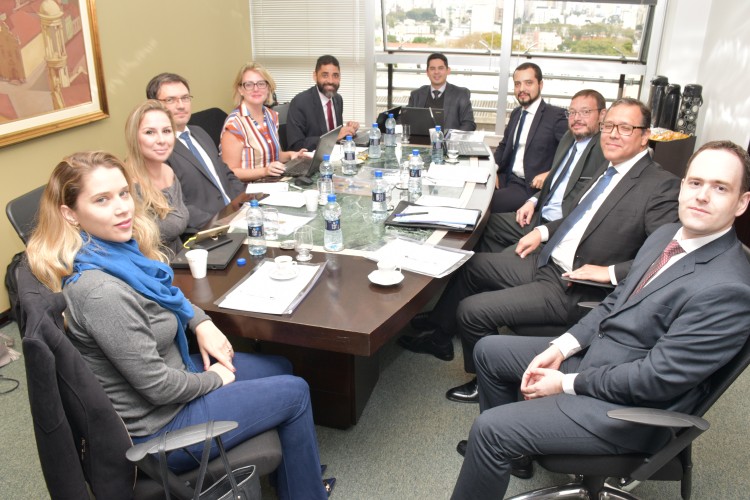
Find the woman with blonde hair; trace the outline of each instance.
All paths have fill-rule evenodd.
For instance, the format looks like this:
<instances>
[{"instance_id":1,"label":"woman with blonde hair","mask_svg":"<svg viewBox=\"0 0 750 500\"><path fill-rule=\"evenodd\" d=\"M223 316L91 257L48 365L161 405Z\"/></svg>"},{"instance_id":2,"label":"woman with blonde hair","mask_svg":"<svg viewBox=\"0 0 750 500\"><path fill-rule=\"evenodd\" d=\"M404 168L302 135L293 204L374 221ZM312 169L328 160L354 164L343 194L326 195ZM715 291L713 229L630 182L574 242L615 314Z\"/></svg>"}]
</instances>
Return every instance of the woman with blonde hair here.
<instances>
[{"instance_id":1,"label":"woman with blonde hair","mask_svg":"<svg viewBox=\"0 0 750 500\"><path fill-rule=\"evenodd\" d=\"M38 223L27 248L30 269L50 290L63 292L67 304L66 315L68 335L98 379L135 442L142 442L171 431L211 420L233 420L240 426L223 441L228 449L271 428L277 428L282 446L282 462L277 472L279 498L327 498L325 483L320 480L320 465L308 387L304 380L291 375L291 364L281 357L234 353L231 343L202 310L190 303L172 282L174 274L160 253L157 227L131 195L132 184L124 165L112 154L101 152L87 152L70 155L56 166L43 194L38 215ZM168 465L177 473L196 467L193 458L182 450L169 454ZM189 356L185 331L195 333L200 353ZM202 444L189 448L192 455L201 456ZM214 446L211 457L219 455Z\"/></svg>"},{"instance_id":2,"label":"woman with blonde hair","mask_svg":"<svg viewBox=\"0 0 750 500\"><path fill-rule=\"evenodd\" d=\"M233 85L235 103L239 106L230 113L225 122L221 137L221 154L224 161L241 181L250 182L266 177L277 177L283 175L284 171L283 163L295 158L306 151L305 149L296 152L282 151L279 139L278 113L266 106L273 102L273 95L276 88L274 80L266 69L257 63L247 63L240 68Z\"/></svg>"},{"instance_id":3,"label":"woman with blonde hair","mask_svg":"<svg viewBox=\"0 0 750 500\"><path fill-rule=\"evenodd\" d=\"M158 100L147 100L135 108L128 117L125 128L125 135L127 150L126 165L146 212L155 220L159 229L161 241L170 259L180 252L182 244L180 236L187 228L189 214L183 200L181 186L172 169L166 162L173 150L175 141L174 122L170 112Z\"/></svg>"}]
</instances>

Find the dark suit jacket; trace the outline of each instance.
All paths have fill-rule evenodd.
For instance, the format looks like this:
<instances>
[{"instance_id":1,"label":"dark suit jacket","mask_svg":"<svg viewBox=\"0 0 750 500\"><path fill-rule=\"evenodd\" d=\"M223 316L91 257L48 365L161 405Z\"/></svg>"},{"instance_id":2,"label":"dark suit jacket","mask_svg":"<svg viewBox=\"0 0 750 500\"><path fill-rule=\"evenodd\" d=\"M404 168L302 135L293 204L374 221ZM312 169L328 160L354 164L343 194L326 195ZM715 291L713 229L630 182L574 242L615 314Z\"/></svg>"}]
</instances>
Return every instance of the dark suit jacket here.
<instances>
[{"instance_id":1,"label":"dark suit jacket","mask_svg":"<svg viewBox=\"0 0 750 500\"><path fill-rule=\"evenodd\" d=\"M199 230L215 215L226 206L223 196L210 177L198 160L180 140L175 140L174 150L166 162L171 166L180 182L184 202L189 212L188 230ZM245 191L245 184L239 180L221 159L216 145L207 133L200 127L193 125L188 125L191 135L207 153L212 162L226 194L232 199Z\"/></svg>"},{"instance_id":2,"label":"dark suit jacket","mask_svg":"<svg viewBox=\"0 0 750 500\"><path fill-rule=\"evenodd\" d=\"M320 137L328 131L327 121L317 87L313 86L295 96L291 101L288 112L286 126L287 142L289 150L294 151L304 148L310 151L315 150L318 144ZM343 124L343 99L339 94L335 94L332 99L337 125Z\"/></svg>"},{"instance_id":3,"label":"dark suit jacket","mask_svg":"<svg viewBox=\"0 0 750 500\"><path fill-rule=\"evenodd\" d=\"M559 142L568 130L568 123L563 109L547 104L542 100L532 122L528 135L524 157L524 169L526 183L530 184L534 177L540 173L548 171L553 164L553 159ZM518 106L512 111L509 122L505 129L504 135L495 153L495 159L500 177L501 185L505 185L505 179L512 170L513 145L516 128L521 116L522 107Z\"/></svg>"},{"instance_id":4,"label":"dark suit jacket","mask_svg":"<svg viewBox=\"0 0 750 500\"><path fill-rule=\"evenodd\" d=\"M573 168L563 196L562 207L563 216L567 216L578 203L592 180L597 178L606 170L608 163L604 158L600 142L600 133L598 132L591 138L579 160ZM562 138L557 148L550 172L545 181L540 191L536 196L539 201L531 226L539 225L542 206L547 201L552 185L554 174L564 166L562 164L575 139L569 130Z\"/></svg>"},{"instance_id":5,"label":"dark suit jacket","mask_svg":"<svg viewBox=\"0 0 750 500\"><path fill-rule=\"evenodd\" d=\"M615 264L615 274L618 281L624 279L630 269L634 257L647 237L662 225L678 220L677 207L680 180L672 174L662 169L647 153L635 164L604 201L585 230L575 256L574 269L586 264L606 266ZM564 219L545 224L551 236L560 225Z\"/></svg>"},{"instance_id":6,"label":"dark suit jacket","mask_svg":"<svg viewBox=\"0 0 750 500\"><path fill-rule=\"evenodd\" d=\"M707 378L730 360L744 345L750 331L750 266L733 229L716 240L687 255L663 272L634 297L630 297L637 284L677 231L679 223L664 226L649 237L636 257L630 275L603 302L570 330L585 351L573 357L580 357L580 363L572 372L578 372L574 385L577 396L559 397L559 408L574 420L607 441L624 446L632 446L634 440L646 440L654 433L646 425L642 434L630 424L627 433L613 432L619 425L605 415L609 409L636 405L690 413L708 391Z\"/></svg>"},{"instance_id":7,"label":"dark suit jacket","mask_svg":"<svg viewBox=\"0 0 750 500\"><path fill-rule=\"evenodd\" d=\"M443 120L443 128L444 132L450 129L457 129L467 131L472 131L476 130L476 124L474 118L469 89L457 86L447 83L444 95L444 100L443 109L444 113ZM425 107L432 90L431 85L425 85L411 92L407 107Z\"/></svg>"}]
</instances>

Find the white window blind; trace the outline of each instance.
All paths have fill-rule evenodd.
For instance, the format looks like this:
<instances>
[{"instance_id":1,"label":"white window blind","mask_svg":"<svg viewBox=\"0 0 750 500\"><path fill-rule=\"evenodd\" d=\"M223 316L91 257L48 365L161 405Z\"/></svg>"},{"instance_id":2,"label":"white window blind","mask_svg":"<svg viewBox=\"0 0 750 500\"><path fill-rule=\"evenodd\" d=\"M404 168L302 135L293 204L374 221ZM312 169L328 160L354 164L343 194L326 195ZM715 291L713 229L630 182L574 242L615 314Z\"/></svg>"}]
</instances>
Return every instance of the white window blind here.
<instances>
[{"instance_id":1,"label":"white window blind","mask_svg":"<svg viewBox=\"0 0 750 500\"><path fill-rule=\"evenodd\" d=\"M326 54L334 55L339 61L341 66L341 83L339 91L344 101L344 121L355 120L363 124L366 114L366 43L371 42L367 40L365 0L350 0L332 3L304 0L250 0L251 33L253 60L262 64L269 70L277 85L276 93L279 103L288 102L297 94L313 85L313 74L317 57Z\"/></svg>"}]
</instances>

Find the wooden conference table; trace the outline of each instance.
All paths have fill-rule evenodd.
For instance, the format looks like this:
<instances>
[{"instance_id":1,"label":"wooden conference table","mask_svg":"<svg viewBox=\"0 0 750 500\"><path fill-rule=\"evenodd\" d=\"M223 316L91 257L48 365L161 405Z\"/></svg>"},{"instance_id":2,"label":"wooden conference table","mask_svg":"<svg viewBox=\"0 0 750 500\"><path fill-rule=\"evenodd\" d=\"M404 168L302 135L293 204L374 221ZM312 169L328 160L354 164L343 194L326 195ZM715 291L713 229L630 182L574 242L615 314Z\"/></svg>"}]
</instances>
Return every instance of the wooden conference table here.
<instances>
[{"instance_id":1,"label":"wooden conference table","mask_svg":"<svg viewBox=\"0 0 750 500\"><path fill-rule=\"evenodd\" d=\"M213 303L250 272L253 262L244 246L226 269L221 271L209 271L206 279L194 280L187 270L175 270L175 283L193 303L204 309L221 329L229 334L257 340L257 350L264 353L284 355L293 363L295 373L309 383L316 424L345 429L357 422L379 377L380 367L379 353L381 348L407 325L411 318L429 302L448 278L436 279L406 271L402 283L393 287L381 287L371 284L366 276L377 267L374 262L358 256L313 251L313 263L328 261L319 281L291 315L280 316L221 309ZM473 233L447 233L439 243L445 247L472 249L487 222L494 185L492 178L486 185L476 184L466 207L482 210L482 219ZM295 254L280 249L269 247L265 257ZM248 260L247 266L239 267L236 262L240 256Z\"/></svg>"}]
</instances>

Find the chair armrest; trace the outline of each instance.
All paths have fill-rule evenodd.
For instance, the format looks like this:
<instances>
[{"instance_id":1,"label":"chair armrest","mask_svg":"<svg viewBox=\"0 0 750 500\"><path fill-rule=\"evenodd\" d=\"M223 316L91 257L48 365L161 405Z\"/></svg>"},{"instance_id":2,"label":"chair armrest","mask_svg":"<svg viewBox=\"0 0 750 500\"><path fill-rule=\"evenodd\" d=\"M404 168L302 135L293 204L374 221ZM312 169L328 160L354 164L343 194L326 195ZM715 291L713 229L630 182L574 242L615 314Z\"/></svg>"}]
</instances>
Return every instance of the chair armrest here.
<instances>
[{"instance_id":1,"label":"chair armrest","mask_svg":"<svg viewBox=\"0 0 750 500\"><path fill-rule=\"evenodd\" d=\"M647 480L666 464L690 445L700 435L710 427L709 423L704 419L696 416L675 412L650 408L626 408L607 411L608 417L630 422L660 427L681 428L681 432L675 433L675 437L660 450L652 455L646 462L631 473L630 477L639 481Z\"/></svg>"}]
</instances>

